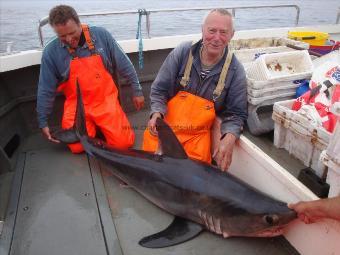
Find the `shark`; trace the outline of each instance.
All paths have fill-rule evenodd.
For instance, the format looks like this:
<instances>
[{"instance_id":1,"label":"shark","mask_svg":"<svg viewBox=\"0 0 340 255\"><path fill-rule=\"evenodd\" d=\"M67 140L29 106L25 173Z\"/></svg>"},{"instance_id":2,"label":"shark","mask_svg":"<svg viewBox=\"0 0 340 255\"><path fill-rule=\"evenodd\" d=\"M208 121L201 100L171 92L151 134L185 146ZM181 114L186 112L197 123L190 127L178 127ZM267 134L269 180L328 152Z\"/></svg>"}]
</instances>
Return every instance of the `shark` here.
<instances>
[{"instance_id":1,"label":"shark","mask_svg":"<svg viewBox=\"0 0 340 255\"><path fill-rule=\"evenodd\" d=\"M236 177L209 164L189 158L173 132L163 119L158 118L156 122L160 151L156 154L134 149L120 150L100 139L92 138L87 135L85 120L85 112L79 84L78 85L77 106L75 124L72 130L65 130L65 143L73 139L80 141L87 154L95 158L107 166L116 177L131 187L152 203L169 213L175 216L173 222L163 230L142 238L139 242L141 246L149 248L161 248L179 244L194 238L203 231L209 231L226 238L235 236L258 237L271 237L283 234L284 227L297 217L296 212L288 208L287 204L259 191ZM63 132L58 132L58 139L63 140Z\"/></svg>"}]
</instances>

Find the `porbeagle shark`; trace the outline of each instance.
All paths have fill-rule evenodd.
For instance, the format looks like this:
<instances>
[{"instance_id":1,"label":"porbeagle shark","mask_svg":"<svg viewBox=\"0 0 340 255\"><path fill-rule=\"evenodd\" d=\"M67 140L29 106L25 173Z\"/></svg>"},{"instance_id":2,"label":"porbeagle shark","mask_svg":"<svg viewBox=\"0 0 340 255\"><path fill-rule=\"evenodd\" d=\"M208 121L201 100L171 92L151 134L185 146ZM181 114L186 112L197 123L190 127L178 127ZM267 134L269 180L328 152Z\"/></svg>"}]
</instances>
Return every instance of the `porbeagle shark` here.
<instances>
[{"instance_id":1,"label":"porbeagle shark","mask_svg":"<svg viewBox=\"0 0 340 255\"><path fill-rule=\"evenodd\" d=\"M169 126L159 117L156 122L161 151L161 154L154 154L139 150L119 150L107 144L102 140L88 137L85 125L85 113L80 90L78 85L77 107L75 125L73 129L58 133L56 138L62 141L70 142L75 136L80 141L87 153L109 166L113 174L138 192L147 199L159 207L175 216L173 221L164 231L142 238L138 244L150 248L160 248L175 245L190 240L205 230L210 231L225 238L233 236L264 237L280 236L283 232L283 227L291 221L296 218L296 213L287 207L286 203L277 200L255 189L227 172L223 172L216 167L196 160L190 159Z\"/></svg>"}]
</instances>

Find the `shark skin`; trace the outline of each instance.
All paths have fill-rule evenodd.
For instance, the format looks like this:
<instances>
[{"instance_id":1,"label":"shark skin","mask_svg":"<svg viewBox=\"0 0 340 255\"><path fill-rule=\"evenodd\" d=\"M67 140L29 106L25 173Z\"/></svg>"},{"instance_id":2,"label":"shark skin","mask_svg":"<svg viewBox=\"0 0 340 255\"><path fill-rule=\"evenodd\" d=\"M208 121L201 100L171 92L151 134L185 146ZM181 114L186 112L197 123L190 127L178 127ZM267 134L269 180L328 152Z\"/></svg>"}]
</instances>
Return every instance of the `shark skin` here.
<instances>
[{"instance_id":1,"label":"shark skin","mask_svg":"<svg viewBox=\"0 0 340 255\"><path fill-rule=\"evenodd\" d=\"M202 230L208 230L225 238L233 236L264 237L270 237L282 235L284 226L297 217L295 212L287 207L286 203L277 200L257 190L230 174L222 171L216 167L199 161L188 158L183 148L167 124L160 117L156 123L162 154L154 154L139 150L118 150L101 140L87 136L85 124L85 114L80 89L78 84L78 99L75 128L78 137L87 153L107 165L114 175L133 188L148 200L164 210L176 216L172 224L166 229L156 234L145 237L139 242L142 246L152 248L161 248L181 243L196 237Z\"/></svg>"}]
</instances>

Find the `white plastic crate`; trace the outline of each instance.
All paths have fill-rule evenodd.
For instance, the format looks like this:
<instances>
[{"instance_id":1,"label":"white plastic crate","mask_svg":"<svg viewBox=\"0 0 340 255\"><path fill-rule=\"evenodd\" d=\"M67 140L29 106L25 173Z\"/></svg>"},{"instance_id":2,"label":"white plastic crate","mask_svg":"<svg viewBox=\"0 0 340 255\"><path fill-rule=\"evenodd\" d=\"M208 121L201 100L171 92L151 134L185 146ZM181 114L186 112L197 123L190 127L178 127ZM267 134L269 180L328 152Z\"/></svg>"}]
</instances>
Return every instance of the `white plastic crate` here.
<instances>
[{"instance_id":1,"label":"white plastic crate","mask_svg":"<svg viewBox=\"0 0 340 255\"><path fill-rule=\"evenodd\" d=\"M286 79L270 81L262 80L257 80L252 77L250 73L247 72L249 70L247 69L246 68L247 77L247 84L249 89L260 89L271 89L275 90L288 88L297 87L301 84L297 83L294 83L295 80L293 79ZM310 79L311 75L305 75L307 76L302 79Z\"/></svg>"},{"instance_id":2,"label":"white plastic crate","mask_svg":"<svg viewBox=\"0 0 340 255\"><path fill-rule=\"evenodd\" d=\"M252 97L263 97L280 94L288 93L293 92L295 95L296 89L299 85L298 83L291 82L287 82L285 86L279 87L269 87L261 89L254 89L249 86L247 88L248 95Z\"/></svg>"},{"instance_id":3,"label":"white plastic crate","mask_svg":"<svg viewBox=\"0 0 340 255\"><path fill-rule=\"evenodd\" d=\"M321 153L320 159L324 164L324 165L328 167L328 172L326 181L330 185L329 196L330 197L340 196L340 118L338 118L336 126L334 131L330 138L330 141L326 150ZM340 102L338 102L333 104L331 110L336 116L340 117Z\"/></svg>"},{"instance_id":4,"label":"white plastic crate","mask_svg":"<svg viewBox=\"0 0 340 255\"><path fill-rule=\"evenodd\" d=\"M293 91L283 92L285 93L279 92L279 93L277 92L269 95L258 97L252 97L252 96L248 94L247 98L249 103L253 105L257 105L262 104L265 102L270 101L274 103L274 102L281 101L285 100L292 99L296 93L295 94L295 90L291 90Z\"/></svg>"},{"instance_id":5,"label":"white plastic crate","mask_svg":"<svg viewBox=\"0 0 340 255\"><path fill-rule=\"evenodd\" d=\"M289 80L303 79L307 76L311 76L313 71L313 65L310 57L308 51L304 50L302 51L286 52L267 54L262 55L254 61L254 66L252 67L252 71L258 72L257 76L259 77L258 81L262 79L268 80L291 79Z\"/></svg>"},{"instance_id":6,"label":"white plastic crate","mask_svg":"<svg viewBox=\"0 0 340 255\"><path fill-rule=\"evenodd\" d=\"M330 186L328 197L335 197L340 195L340 164L336 162L333 158L328 155L326 151L323 151L320 156L320 159L323 164L328 167L328 171L326 181Z\"/></svg>"},{"instance_id":7,"label":"white plastic crate","mask_svg":"<svg viewBox=\"0 0 340 255\"><path fill-rule=\"evenodd\" d=\"M231 40L230 45L234 50L251 49L255 48L276 47L290 45L299 47L304 49L308 49L309 48L309 44L301 41L298 41L286 38L274 37L258 37L260 38L243 39Z\"/></svg>"},{"instance_id":8,"label":"white plastic crate","mask_svg":"<svg viewBox=\"0 0 340 255\"><path fill-rule=\"evenodd\" d=\"M278 46L276 47L257 48L247 49L236 50L234 53L237 58L243 65L247 65L248 63L253 61L257 59L260 55L272 53L284 52L295 51L294 49L284 46Z\"/></svg>"},{"instance_id":9,"label":"white plastic crate","mask_svg":"<svg viewBox=\"0 0 340 255\"><path fill-rule=\"evenodd\" d=\"M321 152L327 148L331 134L322 127L314 126L310 120L295 111L291 110L294 100L289 100L275 103L273 109L274 130L274 145L279 148L283 148L300 160L307 166L315 170L317 174L321 177L325 169L324 164L319 160Z\"/></svg>"}]
</instances>

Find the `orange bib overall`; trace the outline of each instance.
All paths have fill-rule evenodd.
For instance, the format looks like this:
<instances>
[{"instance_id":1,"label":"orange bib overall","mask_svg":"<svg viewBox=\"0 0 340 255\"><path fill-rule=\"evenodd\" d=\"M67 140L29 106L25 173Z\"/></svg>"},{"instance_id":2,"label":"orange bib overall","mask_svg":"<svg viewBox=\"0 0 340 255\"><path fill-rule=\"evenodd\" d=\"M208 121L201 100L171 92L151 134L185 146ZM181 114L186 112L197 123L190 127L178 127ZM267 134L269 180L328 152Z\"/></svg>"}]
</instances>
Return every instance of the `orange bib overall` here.
<instances>
[{"instance_id":1,"label":"orange bib overall","mask_svg":"<svg viewBox=\"0 0 340 255\"><path fill-rule=\"evenodd\" d=\"M165 119L167 123L172 129L188 155L191 158L206 162L211 164L211 129L215 119L215 115L214 102L208 100L185 91L180 91L168 102L167 107L168 110ZM224 87L224 84L227 73L232 57L232 51L228 49L228 55L224 64L218 84L214 92L214 98L219 97ZM143 150L153 152L157 151L158 143L158 138L150 133L148 129L144 131ZM185 87L189 82L193 58L192 54L190 49L189 56L184 75L180 83L182 87Z\"/></svg>"},{"instance_id":2,"label":"orange bib overall","mask_svg":"<svg viewBox=\"0 0 340 255\"><path fill-rule=\"evenodd\" d=\"M133 145L134 141L134 133L131 128L129 122L118 101L118 90L110 74L105 68L100 55L95 53L94 46L90 37L89 29L87 25L81 25L91 54L89 57L73 57L70 63L70 68L69 79L58 87L57 91L63 92L65 96L64 111L62 121L62 129L68 129L73 127L75 119L77 100L77 89L76 85L78 80L82 94L86 117L86 124L88 135L93 138L96 134L96 126L99 127L105 137L108 144L118 148L125 149ZM81 153L83 149L80 143L68 144L73 153ZM69 48L70 54L74 55L74 51Z\"/></svg>"},{"instance_id":3,"label":"orange bib overall","mask_svg":"<svg viewBox=\"0 0 340 255\"><path fill-rule=\"evenodd\" d=\"M164 119L174 132L176 136L184 148L189 157L210 163L211 162L210 143L210 130L215 117L214 103L210 101L192 94L185 91L181 91L168 102L168 111ZM158 138L150 133L148 129L144 131L143 150L154 152L158 146Z\"/></svg>"}]
</instances>

